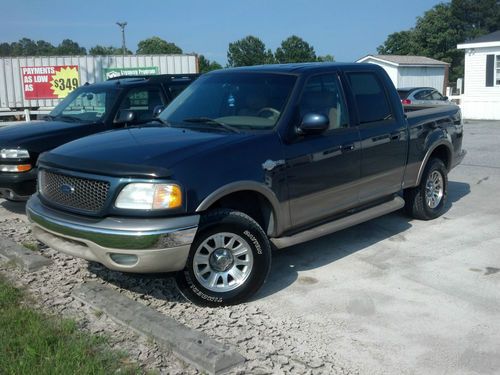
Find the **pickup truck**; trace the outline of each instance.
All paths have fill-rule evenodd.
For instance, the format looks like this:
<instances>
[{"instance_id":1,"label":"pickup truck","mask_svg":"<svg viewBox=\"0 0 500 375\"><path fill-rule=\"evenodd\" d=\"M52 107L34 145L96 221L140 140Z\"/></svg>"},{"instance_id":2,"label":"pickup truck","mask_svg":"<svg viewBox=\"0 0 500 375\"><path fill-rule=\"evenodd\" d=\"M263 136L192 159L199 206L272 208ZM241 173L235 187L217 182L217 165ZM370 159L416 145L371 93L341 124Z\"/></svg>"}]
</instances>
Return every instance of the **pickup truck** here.
<instances>
[{"instance_id":1,"label":"pickup truck","mask_svg":"<svg viewBox=\"0 0 500 375\"><path fill-rule=\"evenodd\" d=\"M218 306L243 302L260 289L270 272L272 247L281 248L302 243L402 208L415 218L427 220L436 218L445 211L448 185L447 173L465 157L462 148L463 127L460 109L454 106L418 111L405 115L397 92L384 70L373 64L311 63L225 69L204 75L183 91L160 115L157 124L108 132L71 142L41 156L38 163L39 191L27 202L27 212L36 238L56 250L102 264L113 270L141 273L176 272L177 285L185 297L199 305Z\"/></svg>"},{"instance_id":2,"label":"pickup truck","mask_svg":"<svg viewBox=\"0 0 500 375\"><path fill-rule=\"evenodd\" d=\"M121 77L102 83L81 86L69 95L41 122L18 124L0 128L0 198L16 201L27 200L36 190L36 162L40 154L70 141L92 134L150 121L153 117L155 109L158 113L198 76L196 75L159 75L149 76Z\"/></svg>"}]
</instances>

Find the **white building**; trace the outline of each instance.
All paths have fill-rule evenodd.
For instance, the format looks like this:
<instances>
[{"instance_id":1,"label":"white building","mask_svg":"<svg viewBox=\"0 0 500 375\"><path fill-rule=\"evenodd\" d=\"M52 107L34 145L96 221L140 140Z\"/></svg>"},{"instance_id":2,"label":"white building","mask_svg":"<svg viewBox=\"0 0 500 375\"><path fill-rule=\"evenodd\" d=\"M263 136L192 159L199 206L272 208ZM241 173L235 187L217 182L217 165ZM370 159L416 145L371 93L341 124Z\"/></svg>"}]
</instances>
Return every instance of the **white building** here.
<instances>
[{"instance_id":1,"label":"white building","mask_svg":"<svg viewBox=\"0 0 500 375\"><path fill-rule=\"evenodd\" d=\"M460 105L462 109L463 117L469 119L475 119L500 120L500 30L493 33L479 37L470 41L458 45L457 48L465 50L465 65L464 92L460 99Z\"/></svg>"},{"instance_id":2,"label":"white building","mask_svg":"<svg viewBox=\"0 0 500 375\"><path fill-rule=\"evenodd\" d=\"M431 87L436 89L445 95L445 89L447 85L449 64L441 61L422 56L392 55L369 55L357 60L357 62L370 63L376 64L382 67L388 74L396 88L425 87Z\"/></svg>"}]
</instances>

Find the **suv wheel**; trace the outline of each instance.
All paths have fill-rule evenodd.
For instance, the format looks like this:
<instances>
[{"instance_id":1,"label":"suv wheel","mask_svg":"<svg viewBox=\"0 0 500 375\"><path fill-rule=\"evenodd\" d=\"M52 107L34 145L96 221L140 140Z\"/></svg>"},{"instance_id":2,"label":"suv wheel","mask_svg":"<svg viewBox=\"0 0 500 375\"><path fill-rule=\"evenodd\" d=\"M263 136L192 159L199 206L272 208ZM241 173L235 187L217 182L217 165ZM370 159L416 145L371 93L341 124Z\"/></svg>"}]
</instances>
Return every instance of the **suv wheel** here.
<instances>
[{"instance_id":1,"label":"suv wheel","mask_svg":"<svg viewBox=\"0 0 500 375\"><path fill-rule=\"evenodd\" d=\"M434 158L428 162L424 170L419 186L405 191L406 210L412 217L423 220L430 220L438 217L443 213L446 204L448 183L446 167L441 159Z\"/></svg>"},{"instance_id":2,"label":"suv wheel","mask_svg":"<svg viewBox=\"0 0 500 375\"><path fill-rule=\"evenodd\" d=\"M225 209L218 209L208 213L201 218L198 232L192 245L190 251L185 269L177 273L176 281L179 289L184 296L195 304L206 306L221 306L235 304L245 301L261 287L269 273L271 262L271 252L269 240L260 226L246 214L236 211Z\"/></svg>"}]
</instances>

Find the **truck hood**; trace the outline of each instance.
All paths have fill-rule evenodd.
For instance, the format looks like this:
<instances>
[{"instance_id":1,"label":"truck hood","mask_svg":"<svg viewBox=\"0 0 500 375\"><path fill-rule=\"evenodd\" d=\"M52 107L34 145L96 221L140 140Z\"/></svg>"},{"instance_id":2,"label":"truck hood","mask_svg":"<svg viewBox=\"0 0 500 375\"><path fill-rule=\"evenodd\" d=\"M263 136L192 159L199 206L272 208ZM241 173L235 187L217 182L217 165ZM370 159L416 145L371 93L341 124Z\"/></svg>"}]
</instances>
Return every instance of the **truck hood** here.
<instances>
[{"instance_id":1,"label":"truck hood","mask_svg":"<svg viewBox=\"0 0 500 375\"><path fill-rule=\"evenodd\" d=\"M59 147L41 156L40 163L60 168L114 176L136 176L171 177L171 167L180 161L195 155L200 155L213 148L229 142L237 142L248 137L248 134L227 133L210 130L197 130L182 128L156 127L142 127L125 129L102 133L79 139Z\"/></svg>"},{"instance_id":2,"label":"truck hood","mask_svg":"<svg viewBox=\"0 0 500 375\"><path fill-rule=\"evenodd\" d=\"M48 150L61 144L61 140L68 141L84 135L82 133L84 129L100 125L85 123L73 123L58 121L34 121L30 122L10 125L4 127L0 127L0 147L15 147L26 148L37 153Z\"/></svg>"}]
</instances>

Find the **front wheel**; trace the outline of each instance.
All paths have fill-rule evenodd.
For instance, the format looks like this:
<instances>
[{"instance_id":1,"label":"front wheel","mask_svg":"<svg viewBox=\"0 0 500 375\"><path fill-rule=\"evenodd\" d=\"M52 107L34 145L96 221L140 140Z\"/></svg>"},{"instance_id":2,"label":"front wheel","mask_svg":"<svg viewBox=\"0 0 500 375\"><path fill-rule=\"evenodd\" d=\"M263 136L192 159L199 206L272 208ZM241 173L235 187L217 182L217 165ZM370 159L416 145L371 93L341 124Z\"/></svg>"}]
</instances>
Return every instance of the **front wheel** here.
<instances>
[{"instance_id":1,"label":"front wheel","mask_svg":"<svg viewBox=\"0 0 500 375\"><path fill-rule=\"evenodd\" d=\"M201 217L199 230L191 247L185 269L177 274L176 280L179 289L184 296L195 304L205 306L221 306L235 304L245 301L261 287L269 273L271 262L271 252L269 240L260 226L246 214L237 211L225 209L217 209Z\"/></svg>"},{"instance_id":2,"label":"front wheel","mask_svg":"<svg viewBox=\"0 0 500 375\"><path fill-rule=\"evenodd\" d=\"M419 186L406 190L405 194L406 210L412 217L423 220L430 220L439 217L444 211L446 205L448 184L446 165L439 159L435 158L428 161L424 171Z\"/></svg>"}]
</instances>

